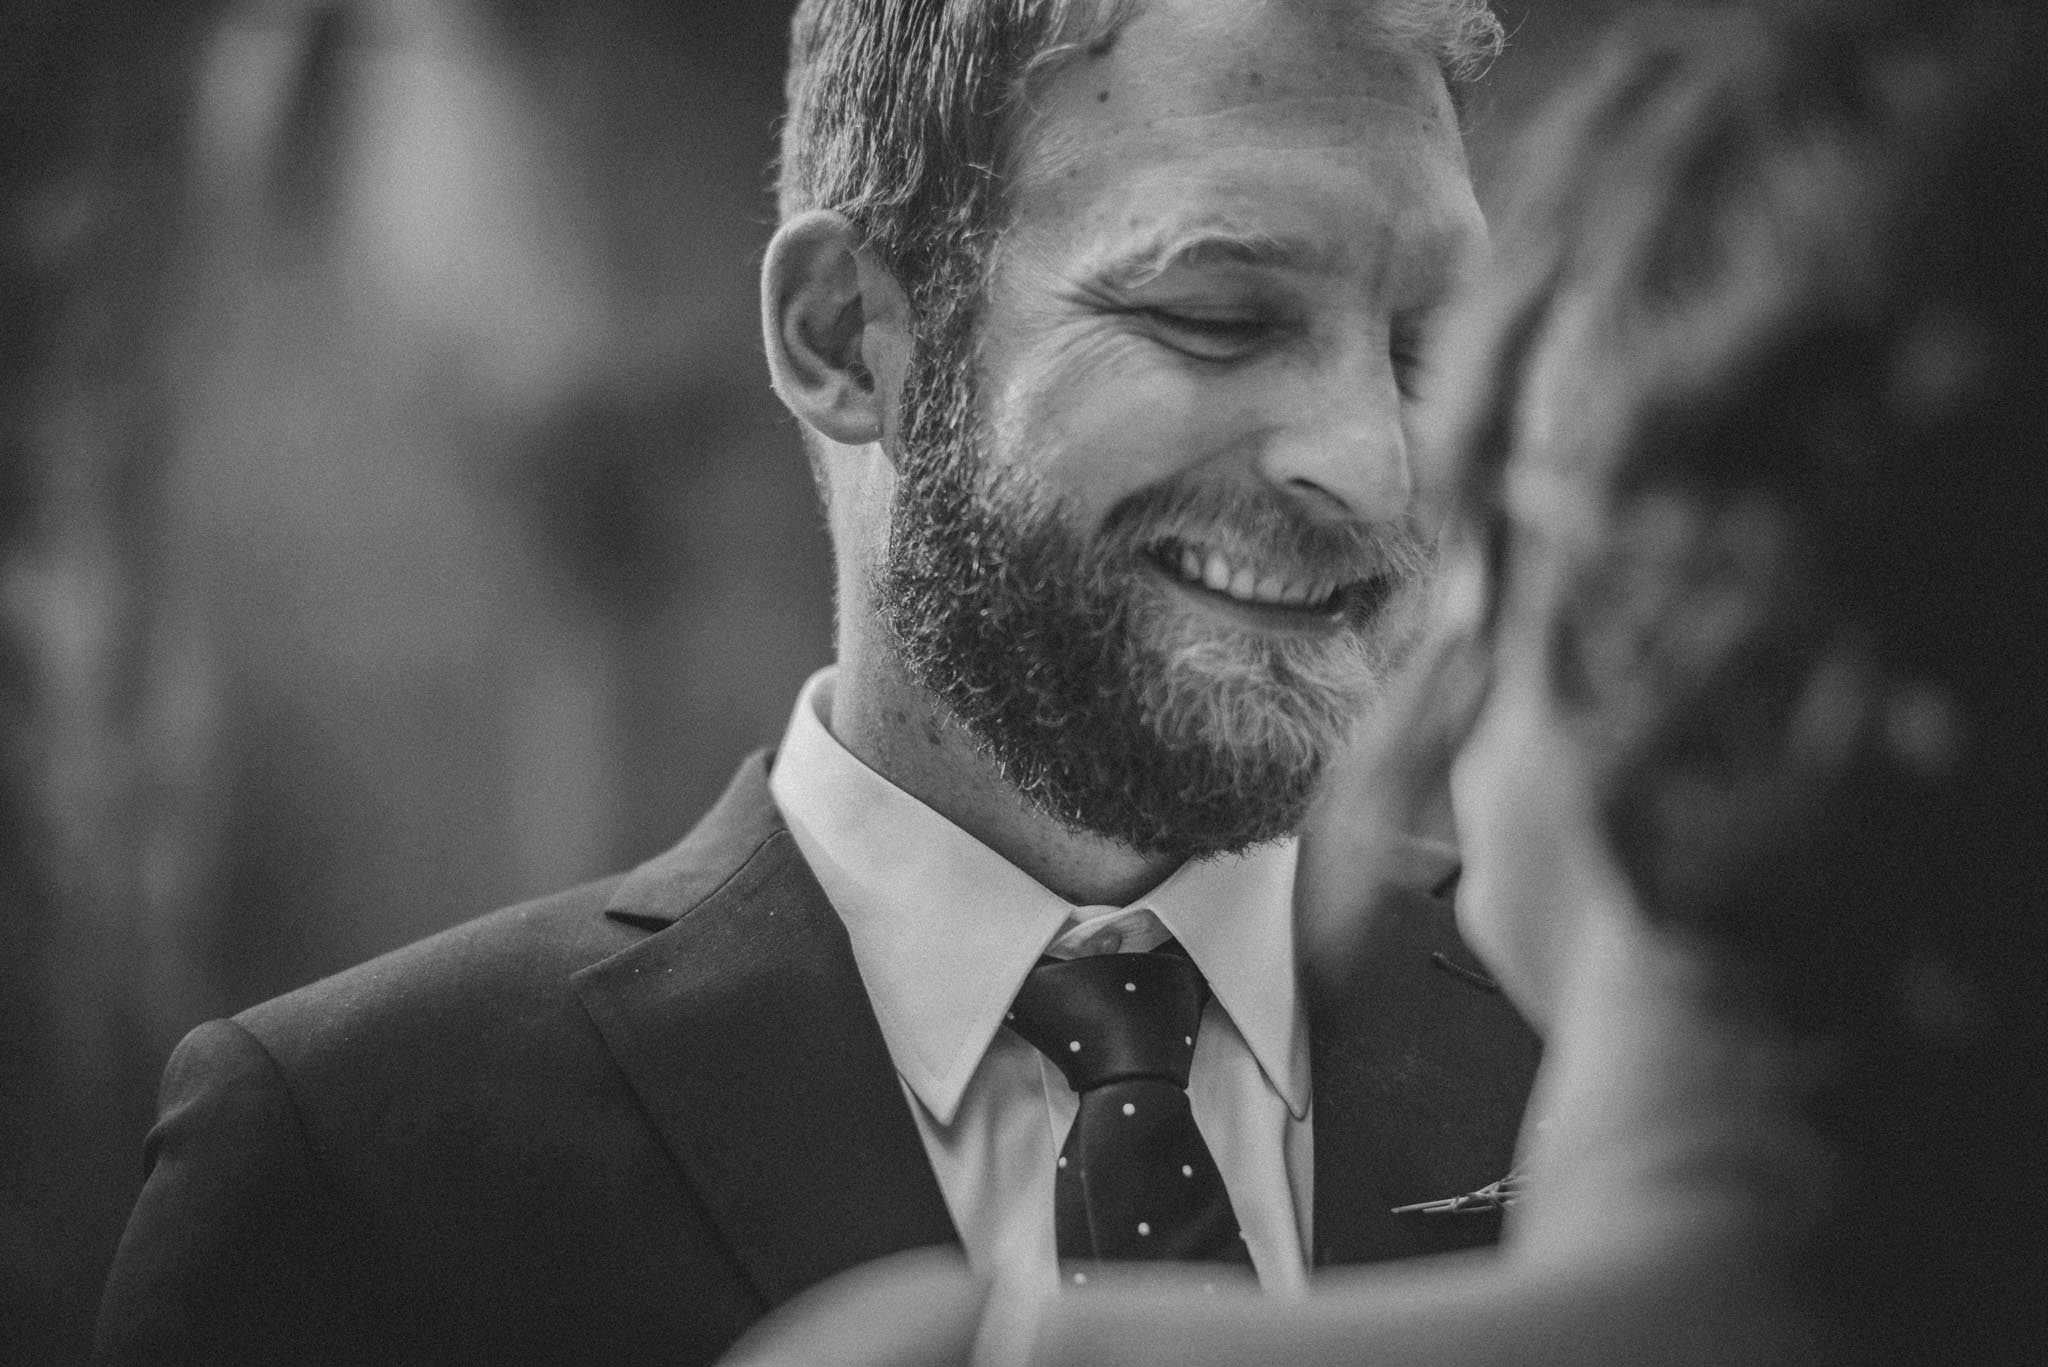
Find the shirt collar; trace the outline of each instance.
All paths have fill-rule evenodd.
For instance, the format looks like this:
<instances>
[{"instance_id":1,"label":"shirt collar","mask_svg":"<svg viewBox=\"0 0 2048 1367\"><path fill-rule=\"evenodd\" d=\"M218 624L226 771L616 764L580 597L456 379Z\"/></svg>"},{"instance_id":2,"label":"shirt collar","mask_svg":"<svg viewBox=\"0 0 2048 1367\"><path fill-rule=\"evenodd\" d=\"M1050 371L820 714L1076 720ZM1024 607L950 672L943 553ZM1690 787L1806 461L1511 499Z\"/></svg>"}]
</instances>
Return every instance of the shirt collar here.
<instances>
[{"instance_id":1,"label":"shirt collar","mask_svg":"<svg viewBox=\"0 0 2048 1367\"><path fill-rule=\"evenodd\" d=\"M1216 999L1234 1023L1272 1085L1298 1120L1306 1115L1311 1090L1306 1025L1298 1004L1292 904L1296 877L1297 843L1290 837L1237 856L1218 856L1188 862L1143 899L1203 972Z\"/></svg>"},{"instance_id":2,"label":"shirt collar","mask_svg":"<svg viewBox=\"0 0 2048 1367\"><path fill-rule=\"evenodd\" d=\"M1027 972L1062 929L1110 909L1075 906L1041 885L953 823L864 765L831 735L825 724L833 670L814 674L799 696L770 776L771 792L805 859L846 926L853 954L897 1069L931 1115L942 1125L952 1123L962 1095ZM1270 1081L1298 1118L1310 1099L1306 1034L1296 995L1291 907L1297 848L1289 839L1237 856L1190 861L1132 906L1150 909L1187 949Z\"/></svg>"}]
</instances>

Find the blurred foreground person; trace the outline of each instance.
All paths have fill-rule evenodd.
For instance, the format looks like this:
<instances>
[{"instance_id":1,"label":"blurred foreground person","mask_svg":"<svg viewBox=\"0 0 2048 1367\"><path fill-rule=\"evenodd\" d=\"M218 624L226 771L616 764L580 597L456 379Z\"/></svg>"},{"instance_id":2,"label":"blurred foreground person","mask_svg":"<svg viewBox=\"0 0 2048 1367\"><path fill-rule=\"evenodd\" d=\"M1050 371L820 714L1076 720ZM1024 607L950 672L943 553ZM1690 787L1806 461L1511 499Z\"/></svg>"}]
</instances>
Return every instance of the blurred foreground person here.
<instances>
[{"instance_id":1,"label":"blurred foreground person","mask_svg":"<svg viewBox=\"0 0 2048 1367\"><path fill-rule=\"evenodd\" d=\"M1501 997L1432 967L1461 953L1446 900L1415 889L1380 992L1309 1000L1295 990L1293 834L1334 751L1412 638L1404 608L1424 566L1408 451L1418 340L1482 244L1448 80L1489 58L1500 30L1479 0L806 0L794 27L777 230L761 278L768 366L818 472L838 569L837 665L805 688L775 756L756 756L683 843L632 873L484 919L192 1033L168 1065L147 1183L113 1269L100 1320L100 1353L112 1362L706 1362L764 1312L841 1269L908 1247L957 1244L975 1266L1047 1286L1115 1259L1184 1258L1297 1291L1311 1269L1492 1243L1496 1210L1435 1221L1395 1209L1480 1188L1506 1173L1535 1060L1534 1037Z\"/></svg>"},{"instance_id":2,"label":"blurred foreground person","mask_svg":"<svg viewBox=\"0 0 2048 1367\"><path fill-rule=\"evenodd\" d=\"M1505 1238L1497 1253L1328 1275L1292 1303L1164 1279L1047 1297L1000 1287L975 1318L976 1287L945 1268L889 1271L752 1341L749 1361L953 1362L1061 1364L2037 1363L2047 1361L2048 1205L2038 1144L2043 1106L2044 745L2048 578L2038 564L2048 446L2048 97L2038 19L1932 8L1848 17L1660 16L1633 24L1556 110L1520 223L1449 360L1463 389L1449 409L1454 556L1445 581L1453 641L1412 685L1417 708L1391 729L1414 788L1447 762L1465 860L1459 921L1546 1040ZM949 1312L919 1340L901 1315L863 1342L863 1307L907 1303L916 1287ZM1358 928L1321 928L1340 948Z\"/></svg>"}]
</instances>

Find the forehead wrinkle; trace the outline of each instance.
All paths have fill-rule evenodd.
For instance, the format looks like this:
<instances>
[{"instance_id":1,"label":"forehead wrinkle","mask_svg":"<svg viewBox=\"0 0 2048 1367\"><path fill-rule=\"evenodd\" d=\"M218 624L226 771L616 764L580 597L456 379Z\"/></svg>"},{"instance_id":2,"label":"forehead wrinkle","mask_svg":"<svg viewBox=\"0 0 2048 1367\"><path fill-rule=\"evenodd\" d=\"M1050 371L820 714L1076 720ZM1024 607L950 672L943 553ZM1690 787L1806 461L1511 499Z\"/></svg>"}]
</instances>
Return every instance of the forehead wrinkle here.
<instances>
[{"instance_id":1,"label":"forehead wrinkle","mask_svg":"<svg viewBox=\"0 0 2048 1367\"><path fill-rule=\"evenodd\" d=\"M1215 226L1164 229L1149 233L1137 243L1123 246L1090 265L1090 275L1122 288L1139 288L1176 269L1198 269L1219 266L1325 271L1333 269L1328 246L1305 239L1261 231Z\"/></svg>"},{"instance_id":2,"label":"forehead wrinkle","mask_svg":"<svg viewBox=\"0 0 2048 1367\"><path fill-rule=\"evenodd\" d=\"M1417 145L1443 146L1463 167L1464 149L1446 99L1443 111L1424 109L1363 90L1323 96L1279 91L1250 93L1224 102L1201 103L1176 95L1132 123L1098 118L1088 109L1073 113L1043 106L1032 109L1020 122L1006 149L1003 175L1019 188L1053 184L1076 172L1084 172L1112 150L1121 157L1171 159L1212 144L1283 153L1321 150L1352 151L1389 138L1413 140Z\"/></svg>"},{"instance_id":3,"label":"forehead wrinkle","mask_svg":"<svg viewBox=\"0 0 2048 1367\"><path fill-rule=\"evenodd\" d=\"M1354 224L1353 230L1339 238L1272 232L1221 221L1169 224L1150 230L1133 242L1111 244L1083 263L1080 274L1115 289L1135 291L1178 269L1196 270L1235 267L1331 277L1368 262L1374 290L1384 290L1398 278L1427 294L1429 281L1449 285L1458 265L1486 237L1482 219L1453 205L1411 208L1387 222Z\"/></svg>"}]
</instances>

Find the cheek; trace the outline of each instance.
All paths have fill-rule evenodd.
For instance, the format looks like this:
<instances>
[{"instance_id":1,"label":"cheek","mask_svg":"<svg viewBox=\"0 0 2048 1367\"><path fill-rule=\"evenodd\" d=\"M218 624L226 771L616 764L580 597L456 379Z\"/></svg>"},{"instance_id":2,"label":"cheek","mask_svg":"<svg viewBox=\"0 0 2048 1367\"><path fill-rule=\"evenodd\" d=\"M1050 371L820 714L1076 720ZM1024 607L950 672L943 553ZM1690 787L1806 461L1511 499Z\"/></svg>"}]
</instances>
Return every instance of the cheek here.
<instances>
[{"instance_id":1,"label":"cheek","mask_svg":"<svg viewBox=\"0 0 2048 1367\"><path fill-rule=\"evenodd\" d=\"M1449 779L1461 865L1455 905L1460 931L1474 950L1498 972L1503 958L1500 945L1504 904L1502 862L1507 853L1497 827L1501 795L1484 723L1471 734L1452 767Z\"/></svg>"},{"instance_id":2,"label":"cheek","mask_svg":"<svg viewBox=\"0 0 2048 1367\"><path fill-rule=\"evenodd\" d=\"M1456 901L1460 931L1525 1013L1540 1024L1554 995L1554 948L1563 936L1566 910L1558 880L1559 833L1553 827L1558 808L1555 775L1544 762L1540 749L1491 704L1452 767L1451 786L1463 867Z\"/></svg>"},{"instance_id":3,"label":"cheek","mask_svg":"<svg viewBox=\"0 0 2048 1367\"><path fill-rule=\"evenodd\" d=\"M1031 462L1042 476L1079 505L1100 515L1132 492L1174 479L1227 451L1242 438L1221 385L1204 383L1183 366L1153 355L1144 343L1128 339L1115 344L1079 345L1055 355L1020 358L992 413L1001 446Z\"/></svg>"}]
</instances>

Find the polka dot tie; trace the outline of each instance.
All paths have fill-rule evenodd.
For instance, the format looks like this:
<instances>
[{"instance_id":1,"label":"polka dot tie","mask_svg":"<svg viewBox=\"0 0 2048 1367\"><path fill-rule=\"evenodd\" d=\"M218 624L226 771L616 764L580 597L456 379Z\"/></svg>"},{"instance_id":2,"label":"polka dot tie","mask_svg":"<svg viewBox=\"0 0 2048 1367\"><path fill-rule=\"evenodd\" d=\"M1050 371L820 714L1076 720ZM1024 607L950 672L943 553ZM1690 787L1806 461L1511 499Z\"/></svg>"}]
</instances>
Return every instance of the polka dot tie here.
<instances>
[{"instance_id":1,"label":"polka dot tie","mask_svg":"<svg viewBox=\"0 0 2048 1367\"><path fill-rule=\"evenodd\" d=\"M1028 976L1009 1017L1010 1026L1056 1065L1078 1095L1078 1113L1058 1157L1055 1188L1058 1253L1063 1263L1100 1260L1216 1260L1247 1263L1247 1253L1220 1174L1193 1118L1186 1086L1208 988L1200 973L1176 943L1157 950L1042 961ZM1070 1268L1070 1280L1086 1279Z\"/></svg>"}]
</instances>

